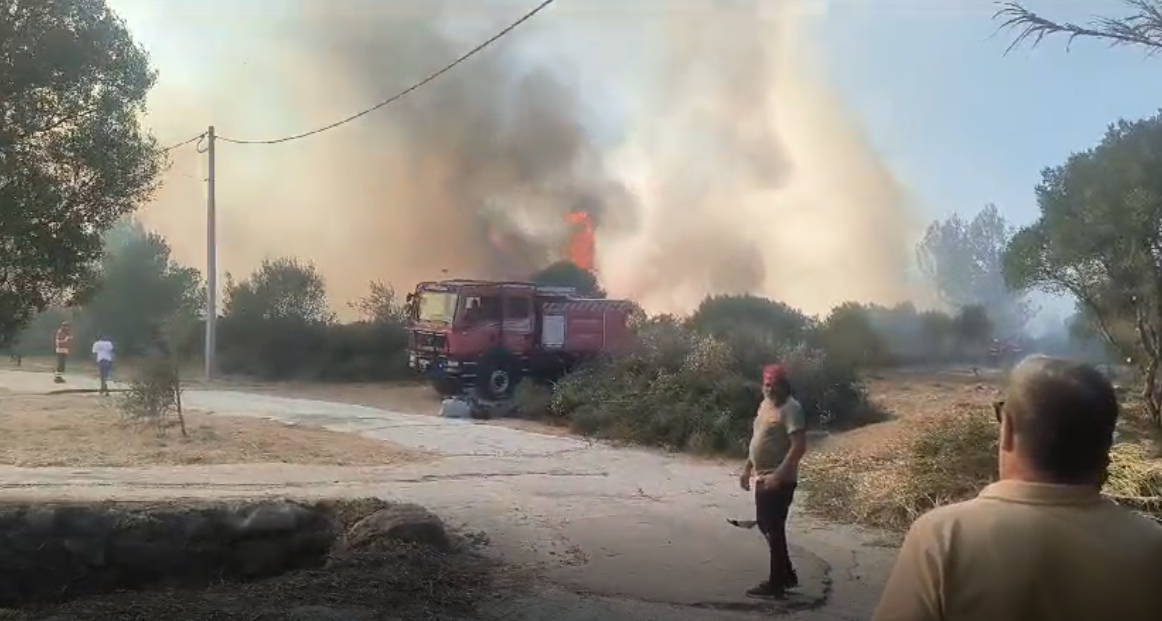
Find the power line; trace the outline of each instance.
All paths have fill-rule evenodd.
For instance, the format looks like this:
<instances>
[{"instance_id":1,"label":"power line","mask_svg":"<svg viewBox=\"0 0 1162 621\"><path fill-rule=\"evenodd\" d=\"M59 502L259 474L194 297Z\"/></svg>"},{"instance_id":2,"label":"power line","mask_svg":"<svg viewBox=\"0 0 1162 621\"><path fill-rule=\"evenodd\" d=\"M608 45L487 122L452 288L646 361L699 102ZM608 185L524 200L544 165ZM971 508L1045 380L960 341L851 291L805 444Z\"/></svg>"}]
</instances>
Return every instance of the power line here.
<instances>
[{"instance_id":1,"label":"power line","mask_svg":"<svg viewBox=\"0 0 1162 621\"><path fill-rule=\"evenodd\" d=\"M167 152L189 144L204 138L207 133L203 132L186 140L162 149L162 152Z\"/></svg>"},{"instance_id":2,"label":"power line","mask_svg":"<svg viewBox=\"0 0 1162 621\"><path fill-rule=\"evenodd\" d=\"M521 25L552 4L556 0L544 0L542 3L490 38L473 48L430 76L395 95L371 107L336 122L307 132L271 140L239 140L217 135L217 140L236 144L251 145L259 144L270 145L292 141L315 135L338 127L360 118L400 99L431 82L479 52L483 50Z\"/></svg>"}]
</instances>

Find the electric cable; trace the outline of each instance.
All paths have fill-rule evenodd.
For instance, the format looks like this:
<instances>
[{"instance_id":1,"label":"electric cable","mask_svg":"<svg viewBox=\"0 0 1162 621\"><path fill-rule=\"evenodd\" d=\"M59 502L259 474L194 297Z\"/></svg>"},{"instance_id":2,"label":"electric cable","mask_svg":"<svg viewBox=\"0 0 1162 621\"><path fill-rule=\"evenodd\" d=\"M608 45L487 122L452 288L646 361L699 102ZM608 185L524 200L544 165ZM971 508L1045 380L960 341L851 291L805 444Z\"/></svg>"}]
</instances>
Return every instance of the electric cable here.
<instances>
[{"instance_id":1,"label":"electric cable","mask_svg":"<svg viewBox=\"0 0 1162 621\"><path fill-rule=\"evenodd\" d=\"M177 149L195 141L200 141L203 137L207 137L205 131L202 131L202 133L193 137L188 140L182 141L176 144L172 144L164 149L162 149L162 152L167 152L172 150Z\"/></svg>"},{"instance_id":2,"label":"electric cable","mask_svg":"<svg viewBox=\"0 0 1162 621\"><path fill-rule=\"evenodd\" d=\"M216 135L216 140L243 145L270 145L288 142L308 137L339 127L369 114L400 99L431 82L497 41L552 4L556 0L545 0L537 6L487 40L473 48L430 76L393 96L371 107L343 119L322 127L302 133L271 140L240 140Z\"/></svg>"}]
</instances>

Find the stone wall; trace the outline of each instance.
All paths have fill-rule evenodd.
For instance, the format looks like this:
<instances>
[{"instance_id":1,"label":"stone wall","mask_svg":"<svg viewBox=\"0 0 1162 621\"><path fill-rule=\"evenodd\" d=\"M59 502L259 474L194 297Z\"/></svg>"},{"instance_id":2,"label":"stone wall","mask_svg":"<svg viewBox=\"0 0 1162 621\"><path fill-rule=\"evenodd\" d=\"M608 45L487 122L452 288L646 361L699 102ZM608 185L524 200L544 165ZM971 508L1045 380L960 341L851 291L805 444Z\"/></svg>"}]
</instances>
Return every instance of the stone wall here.
<instances>
[{"instance_id":1,"label":"stone wall","mask_svg":"<svg viewBox=\"0 0 1162 621\"><path fill-rule=\"evenodd\" d=\"M333 548L363 545L380 536L446 547L449 542L439 519L415 505L392 505L375 500L308 504L285 501L274 501L228 505L176 506L76 505L11 506L0 509L0 608L70 599L117 590L162 586L207 584L215 581L259 578L324 565Z\"/></svg>"}]
</instances>

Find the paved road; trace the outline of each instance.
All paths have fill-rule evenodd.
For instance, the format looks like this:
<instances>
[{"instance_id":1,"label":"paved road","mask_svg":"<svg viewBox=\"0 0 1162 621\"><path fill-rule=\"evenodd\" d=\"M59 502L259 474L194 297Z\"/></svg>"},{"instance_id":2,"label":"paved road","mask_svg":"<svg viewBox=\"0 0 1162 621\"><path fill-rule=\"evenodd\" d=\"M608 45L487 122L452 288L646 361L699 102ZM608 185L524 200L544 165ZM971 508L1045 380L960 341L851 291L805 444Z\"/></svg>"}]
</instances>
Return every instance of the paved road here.
<instances>
[{"instance_id":1,"label":"paved road","mask_svg":"<svg viewBox=\"0 0 1162 621\"><path fill-rule=\"evenodd\" d=\"M615 618L613 605L622 619L677 618L670 605L682 606L682 619L722 618L759 612L788 614L802 619L860 619L868 616L895 552L878 544L876 535L818 522L800 514L792 516L794 553L804 586L801 594L784 606L760 605L740 594L763 576L766 554L759 535L727 526L725 518L747 516L751 511L748 497L736 487L732 467L495 426L348 405L228 391L198 390L186 393L187 407L220 415L260 417L354 433L436 453L435 461L389 468L310 467L279 464L136 469L0 469L0 493L37 498L136 499L187 497L252 497L257 495L328 496L376 496L425 504L453 524L486 533L492 548L513 562L538 564L549 581L566 589L555 591L563 609L590 610L575 618ZM56 390L47 374L0 371L0 389L35 393ZM68 388L92 388L91 378L69 377ZM589 595L578 603L575 592Z\"/></svg>"}]
</instances>

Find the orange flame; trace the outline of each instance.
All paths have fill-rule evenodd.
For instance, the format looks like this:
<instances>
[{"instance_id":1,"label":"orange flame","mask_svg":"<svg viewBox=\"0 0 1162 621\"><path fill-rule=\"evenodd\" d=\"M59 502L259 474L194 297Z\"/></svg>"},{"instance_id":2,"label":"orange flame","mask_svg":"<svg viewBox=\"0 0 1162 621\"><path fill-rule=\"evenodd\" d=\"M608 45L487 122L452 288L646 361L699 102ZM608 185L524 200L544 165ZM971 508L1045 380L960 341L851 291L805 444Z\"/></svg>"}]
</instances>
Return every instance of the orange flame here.
<instances>
[{"instance_id":1,"label":"orange flame","mask_svg":"<svg viewBox=\"0 0 1162 621\"><path fill-rule=\"evenodd\" d=\"M591 216L586 212L573 212L568 215L567 219L572 228L565 254L566 258L580 268L590 271L595 271L595 239Z\"/></svg>"}]
</instances>

